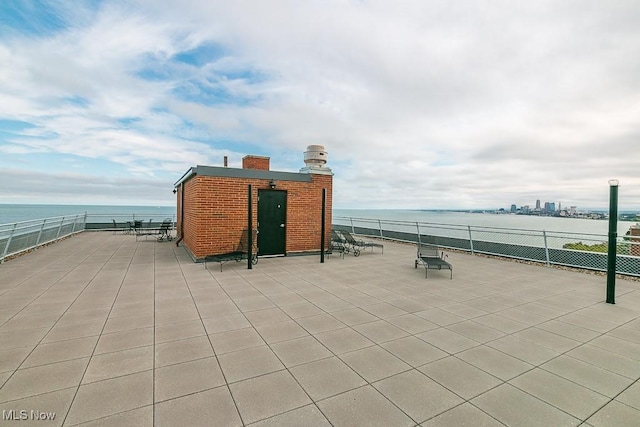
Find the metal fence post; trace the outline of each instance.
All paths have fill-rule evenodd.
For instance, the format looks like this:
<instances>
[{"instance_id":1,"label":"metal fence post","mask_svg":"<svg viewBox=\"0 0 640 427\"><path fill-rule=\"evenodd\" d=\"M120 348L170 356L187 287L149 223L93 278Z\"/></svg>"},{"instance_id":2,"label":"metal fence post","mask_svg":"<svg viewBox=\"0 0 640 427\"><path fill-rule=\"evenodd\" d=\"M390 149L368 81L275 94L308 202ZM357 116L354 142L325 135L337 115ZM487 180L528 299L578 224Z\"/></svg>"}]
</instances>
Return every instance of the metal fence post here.
<instances>
[{"instance_id":1,"label":"metal fence post","mask_svg":"<svg viewBox=\"0 0 640 427\"><path fill-rule=\"evenodd\" d=\"M420 223L416 222L417 232L417 239L418 243L421 243L421 238L419 224Z\"/></svg>"},{"instance_id":2,"label":"metal fence post","mask_svg":"<svg viewBox=\"0 0 640 427\"><path fill-rule=\"evenodd\" d=\"M60 222L57 233L56 238L57 239L59 238L64 221L64 219L65 217L63 216Z\"/></svg>"},{"instance_id":3,"label":"metal fence post","mask_svg":"<svg viewBox=\"0 0 640 427\"><path fill-rule=\"evenodd\" d=\"M9 247L14 234L17 227L17 223L14 223L14 225L8 238L3 252L2 258L0 259L0 263L3 263L5 259L8 252Z\"/></svg>"},{"instance_id":4,"label":"metal fence post","mask_svg":"<svg viewBox=\"0 0 640 427\"><path fill-rule=\"evenodd\" d=\"M385 237L383 236L383 232L381 224L381 220L379 219L378 218L379 228L380 236L381 238Z\"/></svg>"},{"instance_id":5,"label":"metal fence post","mask_svg":"<svg viewBox=\"0 0 640 427\"><path fill-rule=\"evenodd\" d=\"M475 254L473 245L472 234L471 226L469 224L468 227L469 238L470 246L470 250L472 255L474 255Z\"/></svg>"},{"instance_id":6,"label":"metal fence post","mask_svg":"<svg viewBox=\"0 0 640 427\"><path fill-rule=\"evenodd\" d=\"M43 221L42 225L39 232L35 245L36 246L38 246L40 242L40 240L47 220L46 217Z\"/></svg>"},{"instance_id":7,"label":"metal fence post","mask_svg":"<svg viewBox=\"0 0 640 427\"><path fill-rule=\"evenodd\" d=\"M350 217L351 227L351 233L355 234L355 231L353 223L353 219L354 218Z\"/></svg>"},{"instance_id":8,"label":"metal fence post","mask_svg":"<svg viewBox=\"0 0 640 427\"><path fill-rule=\"evenodd\" d=\"M543 230L543 234L545 251L546 266L549 267L550 265L549 248L548 250L547 237L546 230Z\"/></svg>"}]
</instances>

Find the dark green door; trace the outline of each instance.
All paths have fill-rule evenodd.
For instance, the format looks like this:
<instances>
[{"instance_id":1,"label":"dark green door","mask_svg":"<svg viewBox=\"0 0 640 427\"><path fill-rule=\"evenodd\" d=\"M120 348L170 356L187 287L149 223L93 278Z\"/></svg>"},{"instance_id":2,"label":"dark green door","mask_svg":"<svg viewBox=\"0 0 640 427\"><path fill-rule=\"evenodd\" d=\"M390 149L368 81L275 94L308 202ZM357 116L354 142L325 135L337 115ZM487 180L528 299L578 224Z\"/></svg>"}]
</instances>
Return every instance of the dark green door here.
<instances>
[{"instance_id":1,"label":"dark green door","mask_svg":"<svg viewBox=\"0 0 640 427\"><path fill-rule=\"evenodd\" d=\"M286 251L286 192L278 190L258 190L258 249L259 255L284 255Z\"/></svg>"}]
</instances>

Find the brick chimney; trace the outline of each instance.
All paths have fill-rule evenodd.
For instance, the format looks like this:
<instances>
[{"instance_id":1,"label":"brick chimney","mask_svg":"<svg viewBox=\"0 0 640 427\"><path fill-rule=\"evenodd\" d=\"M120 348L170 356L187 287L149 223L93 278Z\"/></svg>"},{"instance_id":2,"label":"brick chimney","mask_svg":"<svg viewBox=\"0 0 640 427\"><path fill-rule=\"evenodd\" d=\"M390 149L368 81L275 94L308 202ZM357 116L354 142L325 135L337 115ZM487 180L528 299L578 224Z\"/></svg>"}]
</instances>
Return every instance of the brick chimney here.
<instances>
[{"instance_id":1,"label":"brick chimney","mask_svg":"<svg viewBox=\"0 0 640 427\"><path fill-rule=\"evenodd\" d=\"M252 169L270 171L270 158L268 157L258 156L252 155L248 155L242 158L242 169Z\"/></svg>"}]
</instances>

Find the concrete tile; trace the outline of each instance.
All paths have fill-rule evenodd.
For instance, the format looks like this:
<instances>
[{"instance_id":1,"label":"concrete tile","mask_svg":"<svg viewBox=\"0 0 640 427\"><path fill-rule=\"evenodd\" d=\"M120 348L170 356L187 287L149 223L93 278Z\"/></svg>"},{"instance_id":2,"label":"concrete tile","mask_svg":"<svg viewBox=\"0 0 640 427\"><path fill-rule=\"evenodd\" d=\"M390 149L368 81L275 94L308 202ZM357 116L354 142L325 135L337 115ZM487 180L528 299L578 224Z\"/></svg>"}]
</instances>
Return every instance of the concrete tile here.
<instances>
[{"instance_id":1,"label":"concrete tile","mask_svg":"<svg viewBox=\"0 0 640 427\"><path fill-rule=\"evenodd\" d=\"M17 370L14 374L4 385L0 390L0 402L4 402L23 398L71 387L78 387L90 358L83 358L35 367ZM44 377L47 381L42 381Z\"/></svg>"},{"instance_id":2,"label":"concrete tile","mask_svg":"<svg viewBox=\"0 0 640 427\"><path fill-rule=\"evenodd\" d=\"M457 357L505 381L523 373L533 368L533 365L527 363L491 348L485 346L481 346L457 354Z\"/></svg>"},{"instance_id":3,"label":"concrete tile","mask_svg":"<svg viewBox=\"0 0 640 427\"><path fill-rule=\"evenodd\" d=\"M253 347L260 346L265 344L264 340L263 340L254 328L250 328L243 329L210 335L209 337L217 355L236 351Z\"/></svg>"},{"instance_id":4,"label":"concrete tile","mask_svg":"<svg viewBox=\"0 0 640 427\"><path fill-rule=\"evenodd\" d=\"M356 350L374 345L374 343L356 331L350 328L343 328L336 330L315 334L315 338L317 339L335 354L340 354Z\"/></svg>"},{"instance_id":5,"label":"concrete tile","mask_svg":"<svg viewBox=\"0 0 640 427\"><path fill-rule=\"evenodd\" d=\"M86 372L81 383L85 384L134 373L153 369L154 363L153 359L154 355L153 346L143 347L98 355L92 357Z\"/></svg>"},{"instance_id":6,"label":"concrete tile","mask_svg":"<svg viewBox=\"0 0 640 427\"><path fill-rule=\"evenodd\" d=\"M201 320L208 334L213 334L247 328L252 326L251 325L243 313L236 313L220 316L211 317Z\"/></svg>"},{"instance_id":7,"label":"concrete tile","mask_svg":"<svg viewBox=\"0 0 640 427\"><path fill-rule=\"evenodd\" d=\"M82 427L153 427L153 406L149 405L136 409L120 413L102 418L82 424Z\"/></svg>"},{"instance_id":8,"label":"concrete tile","mask_svg":"<svg viewBox=\"0 0 640 427\"><path fill-rule=\"evenodd\" d=\"M227 382L231 383L266 374L284 369L283 365L269 347L265 346L259 346L221 355L218 358Z\"/></svg>"},{"instance_id":9,"label":"concrete tile","mask_svg":"<svg viewBox=\"0 0 640 427\"><path fill-rule=\"evenodd\" d=\"M288 371L280 371L273 373L242 381L229 386L244 423L248 424L293 410L311 403L309 398Z\"/></svg>"},{"instance_id":10,"label":"concrete tile","mask_svg":"<svg viewBox=\"0 0 640 427\"><path fill-rule=\"evenodd\" d=\"M483 393L501 384L501 380L453 356L450 356L422 366L419 370L445 387L465 399L470 399Z\"/></svg>"},{"instance_id":11,"label":"concrete tile","mask_svg":"<svg viewBox=\"0 0 640 427\"><path fill-rule=\"evenodd\" d=\"M551 320L537 326L537 327L546 331L583 343L591 340L599 335L599 333L591 330L557 320Z\"/></svg>"},{"instance_id":12,"label":"concrete tile","mask_svg":"<svg viewBox=\"0 0 640 427\"><path fill-rule=\"evenodd\" d=\"M32 397L11 401L0 405L0 411L5 415L10 411L14 411L14 417L19 420L18 425L34 425L61 426L70 407L76 392L76 387L73 387L65 389L42 394ZM8 420L3 418L3 426ZM26 417L26 419L20 419L20 417Z\"/></svg>"},{"instance_id":13,"label":"concrete tile","mask_svg":"<svg viewBox=\"0 0 640 427\"><path fill-rule=\"evenodd\" d=\"M290 372L302 386L313 400L316 401L363 386L367 383L348 366L336 357L331 357L291 368Z\"/></svg>"},{"instance_id":14,"label":"concrete tile","mask_svg":"<svg viewBox=\"0 0 640 427\"><path fill-rule=\"evenodd\" d=\"M0 333L0 351L9 350L16 348L25 347L34 348L39 343L49 330L49 328L39 328L37 329L19 330Z\"/></svg>"},{"instance_id":15,"label":"concrete tile","mask_svg":"<svg viewBox=\"0 0 640 427\"><path fill-rule=\"evenodd\" d=\"M311 334L314 334L342 328L346 326L344 324L328 314L321 314L315 316L305 317L296 319L299 325L301 326Z\"/></svg>"},{"instance_id":16,"label":"concrete tile","mask_svg":"<svg viewBox=\"0 0 640 427\"><path fill-rule=\"evenodd\" d=\"M598 367L568 356L563 355L544 364L541 368L574 382L599 393L612 398L625 389L634 381Z\"/></svg>"},{"instance_id":17,"label":"concrete tile","mask_svg":"<svg viewBox=\"0 0 640 427\"><path fill-rule=\"evenodd\" d=\"M376 343L382 343L404 337L409 335L407 332L383 320L379 320L374 322L357 325L352 328L372 341Z\"/></svg>"},{"instance_id":18,"label":"concrete tile","mask_svg":"<svg viewBox=\"0 0 640 427\"><path fill-rule=\"evenodd\" d=\"M246 312L245 315L251 324L255 327L269 324L278 323L290 320L292 319L283 311L279 308L275 307L269 309Z\"/></svg>"},{"instance_id":19,"label":"concrete tile","mask_svg":"<svg viewBox=\"0 0 640 427\"><path fill-rule=\"evenodd\" d=\"M374 387L414 420L419 423L427 420L464 402L464 400L420 372L416 370L411 370L380 381L373 384Z\"/></svg>"},{"instance_id":20,"label":"concrete tile","mask_svg":"<svg viewBox=\"0 0 640 427\"><path fill-rule=\"evenodd\" d=\"M534 328L527 329L514 334L514 336L530 340L540 345L551 349L555 351L563 353L572 349L581 344L580 342L534 327Z\"/></svg>"},{"instance_id":21,"label":"concrete tile","mask_svg":"<svg viewBox=\"0 0 640 427\"><path fill-rule=\"evenodd\" d=\"M432 330L416 335L416 336L426 342L448 353L453 354L478 346L480 343L445 328L438 329Z\"/></svg>"},{"instance_id":22,"label":"concrete tile","mask_svg":"<svg viewBox=\"0 0 640 427\"><path fill-rule=\"evenodd\" d=\"M610 399L605 396L590 390L546 371L540 369L536 369L520 376L510 381L509 383L530 394L562 410L579 419L586 419L593 414L596 409L605 405Z\"/></svg>"},{"instance_id":23,"label":"concrete tile","mask_svg":"<svg viewBox=\"0 0 640 427\"><path fill-rule=\"evenodd\" d=\"M157 368L173 364L215 356L207 335L202 337L196 337L183 340L175 341L155 345L155 367Z\"/></svg>"},{"instance_id":24,"label":"concrete tile","mask_svg":"<svg viewBox=\"0 0 640 427\"><path fill-rule=\"evenodd\" d=\"M334 312L331 313L334 317L348 326L352 326L364 323L368 323L379 319L377 317L367 312L360 308L355 307L347 309Z\"/></svg>"},{"instance_id":25,"label":"concrete tile","mask_svg":"<svg viewBox=\"0 0 640 427\"><path fill-rule=\"evenodd\" d=\"M623 404L616 401L612 401L587 420L588 424L594 427L607 427L611 426L622 427L634 427L638 425L638 421L640 418L640 410L631 407Z\"/></svg>"},{"instance_id":26,"label":"concrete tile","mask_svg":"<svg viewBox=\"0 0 640 427\"><path fill-rule=\"evenodd\" d=\"M342 360L352 368L368 382L373 382L399 373L411 369L409 365L378 346L366 348L342 355Z\"/></svg>"},{"instance_id":27,"label":"concrete tile","mask_svg":"<svg viewBox=\"0 0 640 427\"><path fill-rule=\"evenodd\" d=\"M632 379L637 379L640 375L640 361L630 359L601 348L589 345L583 345L572 350L565 355L567 355L604 369Z\"/></svg>"},{"instance_id":28,"label":"concrete tile","mask_svg":"<svg viewBox=\"0 0 640 427\"><path fill-rule=\"evenodd\" d=\"M272 308L276 307L270 300L265 297L261 296L259 297L255 297L234 299L234 301L240 309L241 311L246 312L265 309Z\"/></svg>"},{"instance_id":29,"label":"concrete tile","mask_svg":"<svg viewBox=\"0 0 640 427\"><path fill-rule=\"evenodd\" d=\"M325 314L324 311L319 308L313 304L309 302L302 303L280 307L280 308L292 318L297 319L305 317L315 316Z\"/></svg>"},{"instance_id":30,"label":"concrete tile","mask_svg":"<svg viewBox=\"0 0 640 427\"><path fill-rule=\"evenodd\" d=\"M153 394L153 371L148 371L88 384L80 386L67 417L65 424L73 425L128 411L152 404Z\"/></svg>"},{"instance_id":31,"label":"concrete tile","mask_svg":"<svg viewBox=\"0 0 640 427\"><path fill-rule=\"evenodd\" d=\"M203 326L203 323L200 319L195 321L191 321L160 326L155 327L155 342L156 344L190 338L206 335L206 332Z\"/></svg>"},{"instance_id":32,"label":"concrete tile","mask_svg":"<svg viewBox=\"0 0 640 427\"><path fill-rule=\"evenodd\" d=\"M0 372L12 372L22 365L24 361L31 352L33 348L27 347L22 347L20 348L15 348L13 349L0 351Z\"/></svg>"},{"instance_id":33,"label":"concrete tile","mask_svg":"<svg viewBox=\"0 0 640 427\"><path fill-rule=\"evenodd\" d=\"M329 398L318 403L319 408L331 423L336 426L410 426L415 424L414 421L396 407L371 386L366 386L355 390Z\"/></svg>"},{"instance_id":34,"label":"concrete tile","mask_svg":"<svg viewBox=\"0 0 640 427\"><path fill-rule=\"evenodd\" d=\"M580 420L565 413L508 384L504 384L481 395L472 400L471 403L486 413L507 425L520 426L524 427L531 426L576 426L580 424Z\"/></svg>"},{"instance_id":35,"label":"concrete tile","mask_svg":"<svg viewBox=\"0 0 640 427\"><path fill-rule=\"evenodd\" d=\"M191 303L191 306L182 308L175 309L161 310L156 309L155 314L155 325L159 326L164 325L196 320L200 319L199 314L195 307L195 304Z\"/></svg>"},{"instance_id":36,"label":"concrete tile","mask_svg":"<svg viewBox=\"0 0 640 427\"><path fill-rule=\"evenodd\" d=\"M110 318L107 321L103 331L104 334L124 331L141 328L154 327L154 319L153 314L141 314L139 315Z\"/></svg>"},{"instance_id":37,"label":"concrete tile","mask_svg":"<svg viewBox=\"0 0 640 427\"><path fill-rule=\"evenodd\" d=\"M474 318L473 321L475 322L494 329L503 332L507 334L511 334L520 331L529 327L529 326L511 319L501 316L497 314L491 314L483 316Z\"/></svg>"},{"instance_id":38,"label":"concrete tile","mask_svg":"<svg viewBox=\"0 0 640 427\"><path fill-rule=\"evenodd\" d=\"M210 425L233 426L239 426L243 425L227 387L219 387L214 389L193 394L156 404L155 409L155 427L183 425L186 419L190 425Z\"/></svg>"},{"instance_id":39,"label":"concrete tile","mask_svg":"<svg viewBox=\"0 0 640 427\"><path fill-rule=\"evenodd\" d=\"M285 341L292 339L308 336L308 332L301 327L293 320L283 322L256 326L256 329L263 339L270 344Z\"/></svg>"},{"instance_id":40,"label":"concrete tile","mask_svg":"<svg viewBox=\"0 0 640 427\"><path fill-rule=\"evenodd\" d=\"M588 343L591 345L595 346L631 359L640 361L640 344L623 340L612 336L601 336Z\"/></svg>"},{"instance_id":41,"label":"concrete tile","mask_svg":"<svg viewBox=\"0 0 640 427\"><path fill-rule=\"evenodd\" d=\"M531 341L511 335L509 335L486 344L490 347L535 366L537 366L550 360L559 355L561 353L539 345Z\"/></svg>"},{"instance_id":42,"label":"concrete tile","mask_svg":"<svg viewBox=\"0 0 640 427\"><path fill-rule=\"evenodd\" d=\"M285 366L291 367L332 356L332 353L328 350L318 341L313 336L310 336L277 343L270 346L272 349Z\"/></svg>"},{"instance_id":43,"label":"concrete tile","mask_svg":"<svg viewBox=\"0 0 640 427\"><path fill-rule=\"evenodd\" d=\"M54 363L74 359L83 358L91 356L94 350L98 337L91 337L81 338L38 345L25 361L22 366L24 368Z\"/></svg>"},{"instance_id":44,"label":"concrete tile","mask_svg":"<svg viewBox=\"0 0 640 427\"><path fill-rule=\"evenodd\" d=\"M451 304L440 307L441 309L454 314L461 317L465 319L471 319L487 315L489 313L485 311L469 305L462 303L454 303L456 304Z\"/></svg>"},{"instance_id":45,"label":"concrete tile","mask_svg":"<svg viewBox=\"0 0 640 427\"><path fill-rule=\"evenodd\" d=\"M47 343L66 340L100 335L104 326L104 322L97 321L99 322L89 322L81 324L77 324L62 326L55 326L46 335L42 341L43 343Z\"/></svg>"},{"instance_id":46,"label":"concrete tile","mask_svg":"<svg viewBox=\"0 0 640 427\"><path fill-rule=\"evenodd\" d=\"M155 401L159 402L221 386L226 383L221 370L215 357L208 358L200 359L168 366L156 369L154 385L155 387Z\"/></svg>"},{"instance_id":47,"label":"concrete tile","mask_svg":"<svg viewBox=\"0 0 640 427\"><path fill-rule=\"evenodd\" d=\"M448 326L447 329L457 333L473 340L477 342L484 343L495 340L506 335L502 332L497 330L472 321L464 321Z\"/></svg>"},{"instance_id":48,"label":"concrete tile","mask_svg":"<svg viewBox=\"0 0 640 427\"><path fill-rule=\"evenodd\" d=\"M285 426L325 427L329 427L332 425L329 422L315 405L309 405L260 421L251 425L251 427Z\"/></svg>"},{"instance_id":49,"label":"concrete tile","mask_svg":"<svg viewBox=\"0 0 640 427\"><path fill-rule=\"evenodd\" d=\"M617 395L616 400L622 403L632 407L640 411L640 382L636 381L635 383L628 388L618 396Z\"/></svg>"},{"instance_id":50,"label":"concrete tile","mask_svg":"<svg viewBox=\"0 0 640 427\"><path fill-rule=\"evenodd\" d=\"M154 344L154 328L143 328L101 335L94 352L96 355L111 352L126 350L139 347L149 346Z\"/></svg>"},{"instance_id":51,"label":"concrete tile","mask_svg":"<svg viewBox=\"0 0 640 427\"><path fill-rule=\"evenodd\" d=\"M439 326L414 314L408 314L384 319L391 324L411 334L415 334L423 332L430 330L439 328Z\"/></svg>"},{"instance_id":52,"label":"concrete tile","mask_svg":"<svg viewBox=\"0 0 640 427\"><path fill-rule=\"evenodd\" d=\"M3 324L0 328L0 333L15 331L19 331L31 329L35 329L47 327L50 328L57 322L60 316L57 314L48 314L44 315L35 315L29 316L17 315Z\"/></svg>"},{"instance_id":53,"label":"concrete tile","mask_svg":"<svg viewBox=\"0 0 640 427\"><path fill-rule=\"evenodd\" d=\"M422 424L421 425L425 427L457 427L462 426L485 427L501 427L505 425L468 403L465 403L456 407L433 418Z\"/></svg>"},{"instance_id":54,"label":"concrete tile","mask_svg":"<svg viewBox=\"0 0 640 427\"><path fill-rule=\"evenodd\" d=\"M362 307L361 308L367 312L381 319L408 314L406 311L385 302L379 303Z\"/></svg>"},{"instance_id":55,"label":"concrete tile","mask_svg":"<svg viewBox=\"0 0 640 427\"><path fill-rule=\"evenodd\" d=\"M380 346L392 354L399 358L413 367L417 367L448 356L449 354L413 336L408 336L397 340L386 342Z\"/></svg>"}]
</instances>

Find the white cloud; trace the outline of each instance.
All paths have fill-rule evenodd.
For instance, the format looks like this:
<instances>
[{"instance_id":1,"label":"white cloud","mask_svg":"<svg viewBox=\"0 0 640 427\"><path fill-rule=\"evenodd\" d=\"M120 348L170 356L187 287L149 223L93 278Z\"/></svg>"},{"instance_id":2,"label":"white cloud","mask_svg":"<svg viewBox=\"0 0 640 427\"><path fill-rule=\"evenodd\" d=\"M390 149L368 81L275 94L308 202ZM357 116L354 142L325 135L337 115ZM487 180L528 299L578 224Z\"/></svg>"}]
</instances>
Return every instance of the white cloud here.
<instances>
[{"instance_id":1,"label":"white cloud","mask_svg":"<svg viewBox=\"0 0 640 427\"><path fill-rule=\"evenodd\" d=\"M0 68L0 119L21 120L37 126L0 141L0 151L15 156L47 152L109 160L127 168L133 176L178 176L195 164L219 164L224 154L236 162L251 149L283 157L271 162L296 171L307 144L325 144L335 175L334 201L337 207L472 208L532 204L538 198L582 206L605 206L608 178L621 179L621 205L639 209L640 179L637 169L640 104L640 4L619 0L604 3L480 1L373 1L331 0L321 2L277 1L161 1L105 4L96 10L78 8L58 11L70 25L64 30L38 37L0 37L0 62L11 66ZM219 46L220 54L196 65L175 62L175 56L206 45Z\"/></svg>"}]
</instances>

